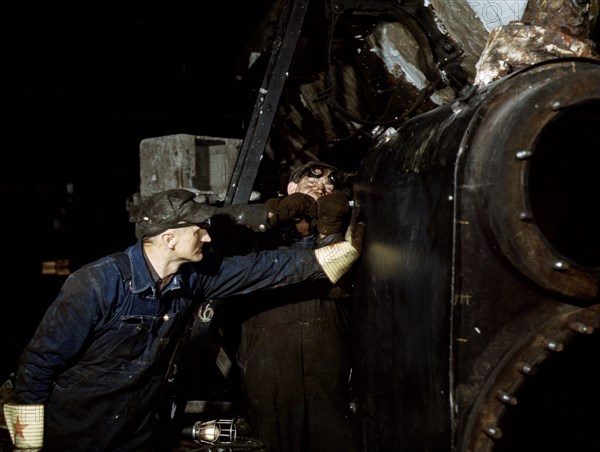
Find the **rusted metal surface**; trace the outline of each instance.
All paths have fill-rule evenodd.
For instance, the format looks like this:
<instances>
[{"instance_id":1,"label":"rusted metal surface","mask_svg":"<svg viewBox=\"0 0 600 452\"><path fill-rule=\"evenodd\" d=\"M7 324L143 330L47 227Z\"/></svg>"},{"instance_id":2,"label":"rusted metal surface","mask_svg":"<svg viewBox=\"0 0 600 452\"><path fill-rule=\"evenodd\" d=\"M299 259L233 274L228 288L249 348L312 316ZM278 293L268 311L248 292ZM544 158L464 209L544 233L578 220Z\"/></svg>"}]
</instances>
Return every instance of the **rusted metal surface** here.
<instances>
[{"instance_id":1,"label":"rusted metal surface","mask_svg":"<svg viewBox=\"0 0 600 452\"><path fill-rule=\"evenodd\" d=\"M589 38L596 24L600 0L573 1L551 0L530 0L520 21L514 21L505 26L497 27L491 31L485 48L477 64L476 85L484 85L523 68L549 59L571 57L600 58L594 42Z\"/></svg>"},{"instance_id":2,"label":"rusted metal surface","mask_svg":"<svg viewBox=\"0 0 600 452\"><path fill-rule=\"evenodd\" d=\"M521 19L521 23L531 23L547 29L567 35L584 42L591 47L594 46L590 40L591 33L597 21L600 8L600 2L597 0L575 0L571 1L553 0L529 0L526 8Z\"/></svg>"}]
</instances>

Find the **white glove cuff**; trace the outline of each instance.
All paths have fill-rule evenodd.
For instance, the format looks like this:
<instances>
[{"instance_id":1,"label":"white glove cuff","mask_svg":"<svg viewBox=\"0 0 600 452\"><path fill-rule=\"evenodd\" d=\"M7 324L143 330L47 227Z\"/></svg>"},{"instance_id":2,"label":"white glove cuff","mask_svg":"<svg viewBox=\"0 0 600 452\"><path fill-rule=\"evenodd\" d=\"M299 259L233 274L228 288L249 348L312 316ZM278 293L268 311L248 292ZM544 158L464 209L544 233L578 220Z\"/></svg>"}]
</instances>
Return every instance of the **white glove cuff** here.
<instances>
[{"instance_id":1,"label":"white glove cuff","mask_svg":"<svg viewBox=\"0 0 600 452\"><path fill-rule=\"evenodd\" d=\"M315 249L315 252L317 260L323 269L330 282L335 283L348 271L359 256L359 252L348 242L345 241Z\"/></svg>"},{"instance_id":2,"label":"white glove cuff","mask_svg":"<svg viewBox=\"0 0 600 452\"><path fill-rule=\"evenodd\" d=\"M5 403L3 407L6 422L10 435L12 441L16 449L39 450L43 447L44 419L44 406L40 404L22 405Z\"/></svg>"}]
</instances>

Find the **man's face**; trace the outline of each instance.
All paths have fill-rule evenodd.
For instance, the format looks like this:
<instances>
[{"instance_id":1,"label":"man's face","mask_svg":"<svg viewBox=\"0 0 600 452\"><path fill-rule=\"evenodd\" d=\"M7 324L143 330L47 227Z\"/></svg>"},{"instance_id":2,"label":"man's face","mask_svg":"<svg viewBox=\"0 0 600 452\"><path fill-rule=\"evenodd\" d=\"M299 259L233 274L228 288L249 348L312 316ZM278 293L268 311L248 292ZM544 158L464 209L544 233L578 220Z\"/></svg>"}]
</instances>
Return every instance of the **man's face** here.
<instances>
[{"instance_id":1,"label":"man's face","mask_svg":"<svg viewBox=\"0 0 600 452\"><path fill-rule=\"evenodd\" d=\"M207 229L204 228L199 225L189 225L191 226L170 230L173 231L176 238L176 245L175 250L182 261L187 262L200 262L203 258L203 248L204 244L211 242L211 238Z\"/></svg>"},{"instance_id":2,"label":"man's face","mask_svg":"<svg viewBox=\"0 0 600 452\"><path fill-rule=\"evenodd\" d=\"M314 198L315 200L333 192L335 187L331 177L331 170L328 168L322 168L322 172L320 174L312 172L309 172L302 177L298 182L290 182L288 185L288 194L297 193L304 193Z\"/></svg>"}]
</instances>

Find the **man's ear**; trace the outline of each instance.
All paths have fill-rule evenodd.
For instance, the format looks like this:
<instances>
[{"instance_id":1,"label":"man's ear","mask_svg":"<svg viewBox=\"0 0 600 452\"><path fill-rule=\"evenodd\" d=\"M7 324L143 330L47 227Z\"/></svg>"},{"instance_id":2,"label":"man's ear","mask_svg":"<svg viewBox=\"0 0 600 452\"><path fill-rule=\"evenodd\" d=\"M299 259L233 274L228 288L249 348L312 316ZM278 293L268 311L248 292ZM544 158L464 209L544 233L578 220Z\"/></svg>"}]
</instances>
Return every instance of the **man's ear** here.
<instances>
[{"instance_id":1,"label":"man's ear","mask_svg":"<svg viewBox=\"0 0 600 452\"><path fill-rule=\"evenodd\" d=\"M162 242L167 248L172 249L173 249L174 246L176 241L175 240L175 234L168 230L161 234L160 238Z\"/></svg>"},{"instance_id":2,"label":"man's ear","mask_svg":"<svg viewBox=\"0 0 600 452\"><path fill-rule=\"evenodd\" d=\"M287 189L287 193L288 195L294 193L296 193L298 188L298 183L292 181L288 183Z\"/></svg>"}]
</instances>

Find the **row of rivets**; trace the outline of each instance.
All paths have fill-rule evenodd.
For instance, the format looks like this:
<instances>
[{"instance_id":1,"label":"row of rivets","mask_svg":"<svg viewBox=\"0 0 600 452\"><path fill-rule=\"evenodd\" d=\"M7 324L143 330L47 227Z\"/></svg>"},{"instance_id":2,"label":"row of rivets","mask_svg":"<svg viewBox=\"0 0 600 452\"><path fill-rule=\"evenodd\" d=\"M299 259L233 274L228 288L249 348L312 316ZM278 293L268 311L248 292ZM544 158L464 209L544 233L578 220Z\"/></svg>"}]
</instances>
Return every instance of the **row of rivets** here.
<instances>
[{"instance_id":1,"label":"row of rivets","mask_svg":"<svg viewBox=\"0 0 600 452\"><path fill-rule=\"evenodd\" d=\"M571 330L577 333L584 334L592 334L594 330L594 327L583 322L579 321L573 321L567 325ZM501 403L512 406L517 405L518 402L516 397L511 393L503 391L499 391L496 396ZM503 435L502 430L496 425L489 425L483 429L486 435L493 439L501 439ZM536 369L533 365L527 362L519 362L516 367L519 372L525 375L535 375ZM544 347L548 350L556 352L562 351L564 347L560 341L552 339L544 341Z\"/></svg>"},{"instance_id":2,"label":"row of rivets","mask_svg":"<svg viewBox=\"0 0 600 452\"><path fill-rule=\"evenodd\" d=\"M520 150L515 153L516 158L520 160L524 160L528 159L532 156L532 152L529 150ZM531 221L533 218L533 213L530 211L526 211L526 210L519 213L518 217L520 221Z\"/></svg>"}]
</instances>

